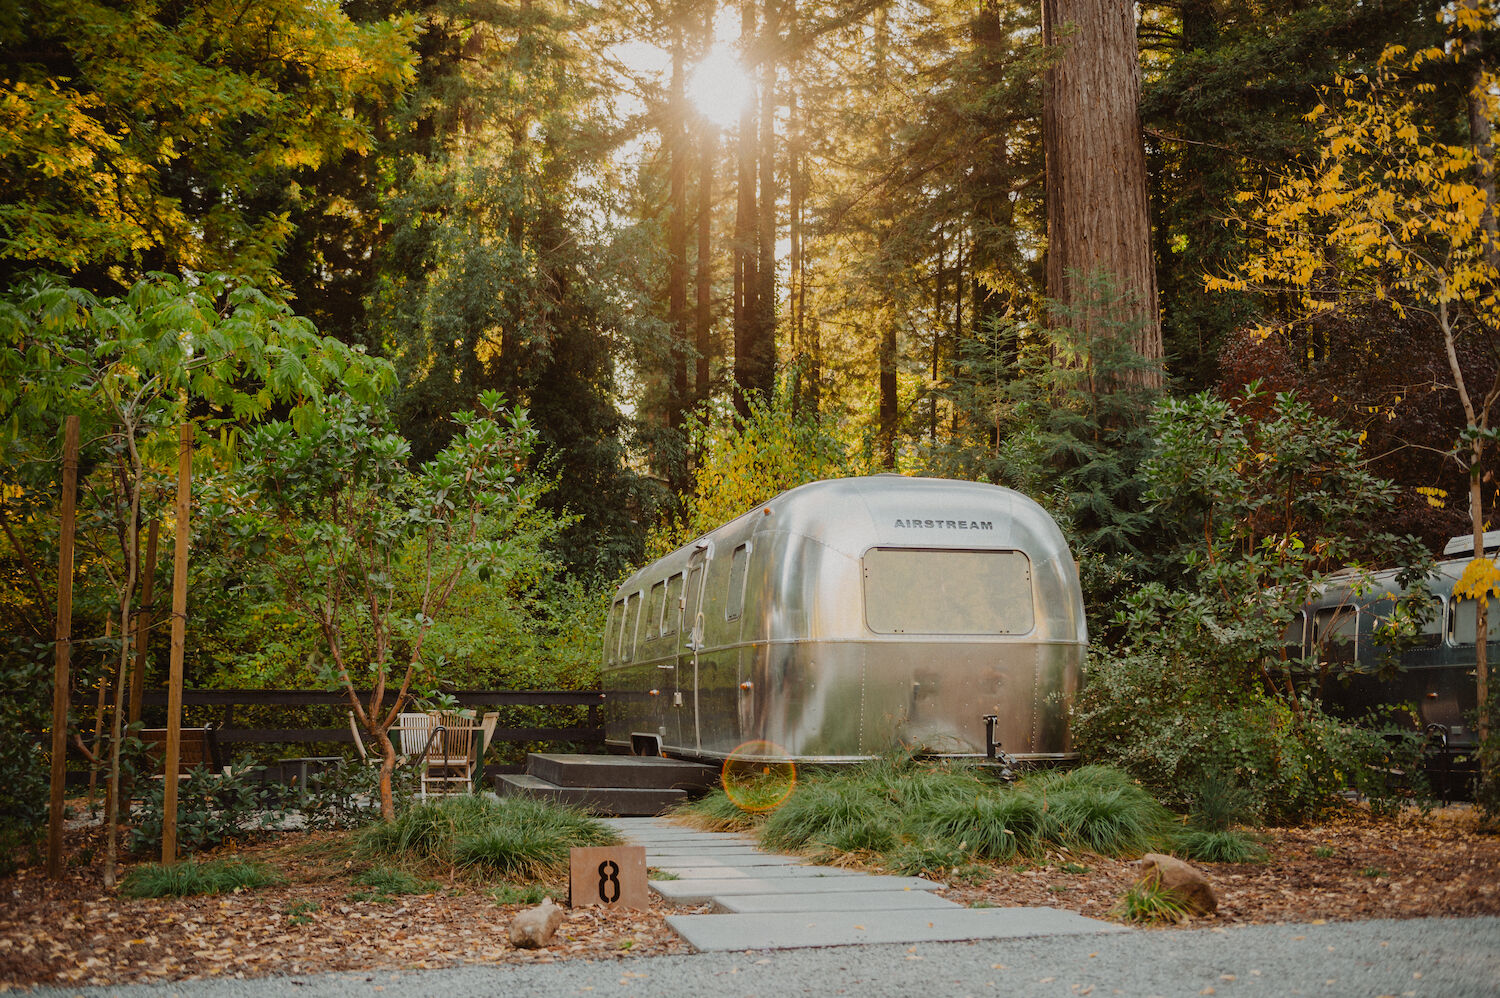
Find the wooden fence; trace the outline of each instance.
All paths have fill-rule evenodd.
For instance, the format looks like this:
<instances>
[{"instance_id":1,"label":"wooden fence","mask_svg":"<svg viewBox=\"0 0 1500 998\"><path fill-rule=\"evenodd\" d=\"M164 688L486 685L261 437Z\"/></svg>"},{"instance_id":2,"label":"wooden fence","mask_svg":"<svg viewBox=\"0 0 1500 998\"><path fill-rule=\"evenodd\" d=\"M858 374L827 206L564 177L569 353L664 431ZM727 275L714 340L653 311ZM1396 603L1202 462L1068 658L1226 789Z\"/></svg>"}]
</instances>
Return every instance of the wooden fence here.
<instances>
[{"instance_id":1,"label":"wooden fence","mask_svg":"<svg viewBox=\"0 0 1500 998\"><path fill-rule=\"evenodd\" d=\"M217 739L224 746L287 743L352 743L353 737L345 717L349 704L346 691L266 690L215 690L183 690L183 710L202 714L201 708L219 708ZM596 691L530 691L484 690L456 692L452 696L461 706L481 712L499 709L503 715L491 741L514 743L550 742L602 746L604 738L601 708L607 695ZM276 708L288 714L321 714L326 719L335 713L343 722L330 727L238 725L235 718L236 708ZM513 723L515 714L526 708L574 708L584 709L582 721L561 724ZM165 691L147 691L141 701L144 709L161 708L168 704ZM92 695L75 697L75 707L82 709L91 705ZM361 693L361 702L368 704L369 693ZM395 701L392 693L386 703Z\"/></svg>"}]
</instances>

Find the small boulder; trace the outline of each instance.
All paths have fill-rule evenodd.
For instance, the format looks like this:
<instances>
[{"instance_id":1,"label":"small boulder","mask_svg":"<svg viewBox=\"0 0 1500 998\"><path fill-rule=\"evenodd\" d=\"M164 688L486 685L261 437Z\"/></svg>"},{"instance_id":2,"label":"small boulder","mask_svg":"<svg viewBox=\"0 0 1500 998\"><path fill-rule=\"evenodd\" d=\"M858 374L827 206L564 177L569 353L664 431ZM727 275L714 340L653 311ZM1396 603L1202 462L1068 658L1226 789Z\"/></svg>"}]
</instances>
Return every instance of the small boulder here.
<instances>
[{"instance_id":1,"label":"small boulder","mask_svg":"<svg viewBox=\"0 0 1500 998\"><path fill-rule=\"evenodd\" d=\"M1203 915L1216 911L1218 902L1216 894L1208 879L1200 870L1177 858L1160 854L1148 853L1137 863L1139 874L1136 882L1144 884L1154 883L1176 895L1190 914Z\"/></svg>"},{"instance_id":2,"label":"small boulder","mask_svg":"<svg viewBox=\"0 0 1500 998\"><path fill-rule=\"evenodd\" d=\"M555 904L551 898L546 898L541 905L524 911L516 915L511 922L509 929L509 939L512 945L518 948L534 949L548 946L561 923L563 916L562 909Z\"/></svg>"}]
</instances>

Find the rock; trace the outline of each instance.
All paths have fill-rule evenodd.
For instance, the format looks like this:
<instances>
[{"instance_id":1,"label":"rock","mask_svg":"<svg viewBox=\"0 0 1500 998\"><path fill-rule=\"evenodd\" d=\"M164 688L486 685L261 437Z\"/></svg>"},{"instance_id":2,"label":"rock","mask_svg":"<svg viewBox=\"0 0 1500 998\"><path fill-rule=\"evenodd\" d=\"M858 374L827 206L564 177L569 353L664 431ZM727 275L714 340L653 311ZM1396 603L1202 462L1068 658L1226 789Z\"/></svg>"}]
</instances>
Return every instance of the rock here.
<instances>
[{"instance_id":1,"label":"rock","mask_svg":"<svg viewBox=\"0 0 1500 998\"><path fill-rule=\"evenodd\" d=\"M518 948L534 949L548 946L561 923L563 916L562 909L555 904L550 897L537 907L525 910L514 917L509 928L509 939L512 945Z\"/></svg>"},{"instance_id":2,"label":"rock","mask_svg":"<svg viewBox=\"0 0 1500 998\"><path fill-rule=\"evenodd\" d=\"M1137 864L1139 872L1136 882L1144 884L1156 883L1177 896L1190 914L1203 915L1216 911L1218 903L1216 893L1206 876L1192 865L1170 856L1148 853Z\"/></svg>"}]
</instances>

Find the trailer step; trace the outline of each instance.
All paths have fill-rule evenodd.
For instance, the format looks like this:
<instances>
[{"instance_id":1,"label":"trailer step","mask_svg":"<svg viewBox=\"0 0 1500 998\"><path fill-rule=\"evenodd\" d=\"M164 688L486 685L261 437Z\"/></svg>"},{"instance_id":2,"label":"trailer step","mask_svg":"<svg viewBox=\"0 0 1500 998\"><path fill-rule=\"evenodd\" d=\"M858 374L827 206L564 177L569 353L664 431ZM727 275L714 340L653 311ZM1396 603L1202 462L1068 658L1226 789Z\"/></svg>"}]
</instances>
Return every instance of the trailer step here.
<instances>
[{"instance_id":1,"label":"trailer step","mask_svg":"<svg viewBox=\"0 0 1500 998\"><path fill-rule=\"evenodd\" d=\"M645 789L656 790L674 789L698 793L717 785L720 771L715 767L670 758L593 754L529 753L525 769L528 774L561 787Z\"/></svg>"},{"instance_id":2,"label":"trailer step","mask_svg":"<svg viewBox=\"0 0 1500 998\"><path fill-rule=\"evenodd\" d=\"M659 815L675 805L691 798L688 792L677 788L648 788L560 786L530 774L499 774L494 777L495 792L500 796L528 796L582 809L601 816L646 816Z\"/></svg>"}]
</instances>

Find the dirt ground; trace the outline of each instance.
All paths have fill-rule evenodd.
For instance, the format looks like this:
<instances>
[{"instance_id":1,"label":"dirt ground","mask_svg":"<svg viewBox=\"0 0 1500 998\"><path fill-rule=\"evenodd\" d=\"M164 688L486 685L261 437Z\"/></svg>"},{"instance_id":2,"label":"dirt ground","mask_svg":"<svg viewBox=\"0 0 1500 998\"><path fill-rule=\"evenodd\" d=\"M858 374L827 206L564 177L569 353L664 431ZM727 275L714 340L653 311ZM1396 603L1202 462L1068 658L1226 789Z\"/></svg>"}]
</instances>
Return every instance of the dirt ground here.
<instances>
[{"instance_id":1,"label":"dirt ground","mask_svg":"<svg viewBox=\"0 0 1500 998\"><path fill-rule=\"evenodd\" d=\"M544 962L688 952L687 946L663 924L667 914L706 909L673 907L653 899L650 911L609 913L587 908L568 910L554 944L543 950L515 950L506 939L509 920L527 906L497 904L488 886L449 877L432 893L360 900L350 878L359 870L344 833L290 833L237 850L282 871L287 884L229 895L165 900L132 900L102 888L98 863L70 865L66 879L50 882L40 867L25 867L0 881L0 992L30 986L310 974L328 971L443 967L466 963ZM1355 811L1321 827L1267 831L1268 862L1252 864L1200 864L1219 892L1220 908L1211 925L1500 914L1500 837L1481 835L1466 809L1381 821ZM985 883L953 883L942 893L962 904L999 906L1046 905L1104 918L1133 879L1133 863L1096 857L1055 854L1031 866L1002 867ZM97 851L97 831L75 833L68 852L75 857Z\"/></svg>"}]
</instances>

